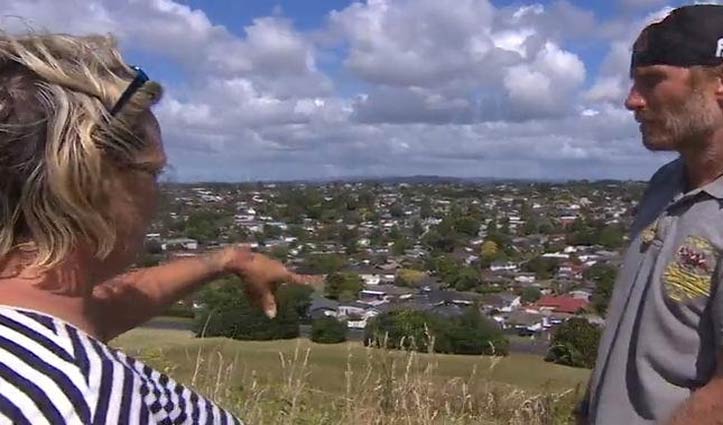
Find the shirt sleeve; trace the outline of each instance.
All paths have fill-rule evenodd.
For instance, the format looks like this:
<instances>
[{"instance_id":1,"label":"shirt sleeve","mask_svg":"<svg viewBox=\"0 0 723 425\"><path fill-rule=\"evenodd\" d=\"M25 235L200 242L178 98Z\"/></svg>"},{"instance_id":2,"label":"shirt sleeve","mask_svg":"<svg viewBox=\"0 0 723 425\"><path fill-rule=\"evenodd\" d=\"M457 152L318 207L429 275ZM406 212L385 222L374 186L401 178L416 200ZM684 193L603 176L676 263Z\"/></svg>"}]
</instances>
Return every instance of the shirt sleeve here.
<instances>
[{"instance_id":1,"label":"shirt sleeve","mask_svg":"<svg viewBox=\"0 0 723 425\"><path fill-rule=\"evenodd\" d=\"M723 258L719 258L717 266L712 278L711 285L711 291L710 302L708 308L709 309L712 323L712 335L716 352L720 351L723 347L723 289L720 284L723 283ZM718 256L721 257L722 255L719 251Z\"/></svg>"},{"instance_id":2,"label":"shirt sleeve","mask_svg":"<svg viewBox=\"0 0 723 425\"><path fill-rule=\"evenodd\" d=\"M150 423L186 423L216 425L244 425L242 421L227 411L221 408L215 403L182 385L177 383L166 375L153 370L149 377L153 383L154 389L144 399L146 405L151 413L152 419L156 421Z\"/></svg>"}]
</instances>

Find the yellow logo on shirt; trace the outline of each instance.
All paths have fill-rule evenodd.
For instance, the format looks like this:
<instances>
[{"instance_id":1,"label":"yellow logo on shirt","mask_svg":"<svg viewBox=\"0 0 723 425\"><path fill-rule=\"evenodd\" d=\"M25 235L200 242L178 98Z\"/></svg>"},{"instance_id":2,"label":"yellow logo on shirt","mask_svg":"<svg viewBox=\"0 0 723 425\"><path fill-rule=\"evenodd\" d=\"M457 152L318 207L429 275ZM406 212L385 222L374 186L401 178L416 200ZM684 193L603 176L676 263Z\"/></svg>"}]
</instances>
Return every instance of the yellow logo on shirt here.
<instances>
[{"instance_id":1,"label":"yellow logo on shirt","mask_svg":"<svg viewBox=\"0 0 723 425\"><path fill-rule=\"evenodd\" d=\"M658 220L657 220L651 224L644 229L641 233L641 242L642 246L641 247L643 251L651 244L657 235Z\"/></svg>"},{"instance_id":2,"label":"yellow logo on shirt","mask_svg":"<svg viewBox=\"0 0 723 425\"><path fill-rule=\"evenodd\" d=\"M676 253L675 258L666 268L663 275L663 279L668 298L678 302L685 302L696 298L709 296L711 288L711 279L717 263L717 257L716 250L708 240L695 236L689 236L679 248Z\"/></svg>"}]
</instances>

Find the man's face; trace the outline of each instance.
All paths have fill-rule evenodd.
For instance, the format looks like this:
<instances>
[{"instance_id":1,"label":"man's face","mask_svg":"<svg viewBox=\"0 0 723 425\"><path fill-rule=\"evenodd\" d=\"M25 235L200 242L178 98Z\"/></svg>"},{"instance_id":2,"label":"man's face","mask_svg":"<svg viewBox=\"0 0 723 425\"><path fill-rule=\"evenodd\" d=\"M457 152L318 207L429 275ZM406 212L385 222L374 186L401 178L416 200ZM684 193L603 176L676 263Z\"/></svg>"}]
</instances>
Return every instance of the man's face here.
<instances>
[{"instance_id":1,"label":"man's face","mask_svg":"<svg viewBox=\"0 0 723 425\"><path fill-rule=\"evenodd\" d=\"M692 69L665 65L638 66L633 73L633 85L625 102L625 107L634 112L636 120L640 123L640 129L645 147L652 151L669 150L679 151L699 147L706 142L707 138L712 132L723 124L723 116L715 96L715 85L702 77L695 79Z\"/></svg>"}]
</instances>

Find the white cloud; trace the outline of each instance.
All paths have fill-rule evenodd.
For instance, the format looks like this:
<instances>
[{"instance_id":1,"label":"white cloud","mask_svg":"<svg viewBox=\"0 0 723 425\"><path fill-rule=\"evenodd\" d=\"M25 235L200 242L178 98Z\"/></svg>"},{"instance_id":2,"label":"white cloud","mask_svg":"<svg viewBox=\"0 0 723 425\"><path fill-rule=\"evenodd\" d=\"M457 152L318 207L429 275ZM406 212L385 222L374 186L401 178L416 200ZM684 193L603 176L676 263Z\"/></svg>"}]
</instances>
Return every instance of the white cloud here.
<instances>
[{"instance_id":1,"label":"white cloud","mask_svg":"<svg viewBox=\"0 0 723 425\"><path fill-rule=\"evenodd\" d=\"M600 70L594 83L583 95L583 99L590 102L608 102L621 105L630 87L630 79L629 75L632 45L642 29L651 23L660 20L670 12L671 8L666 6L651 12L640 18L632 18L624 17L615 22L609 23L608 28L625 29L615 33L610 42L608 51L600 66Z\"/></svg>"},{"instance_id":2,"label":"white cloud","mask_svg":"<svg viewBox=\"0 0 723 425\"><path fill-rule=\"evenodd\" d=\"M664 5L669 1L667 0L618 0L619 4L620 4L624 7L629 8L633 8L637 9L655 7L659 6Z\"/></svg>"},{"instance_id":3,"label":"white cloud","mask_svg":"<svg viewBox=\"0 0 723 425\"><path fill-rule=\"evenodd\" d=\"M493 51L494 46L489 36L494 10L487 0L460 0L452 7L434 0L405 0L397 1L375 0L365 4L355 3L340 12L331 12L330 19L332 28L349 43L349 55L345 62L350 69L362 78L373 83L401 86L438 86L450 78L457 79L472 76Z\"/></svg>"},{"instance_id":4,"label":"white cloud","mask_svg":"<svg viewBox=\"0 0 723 425\"><path fill-rule=\"evenodd\" d=\"M211 20L205 12L170 0L33 0L5 0L1 14L26 16L33 27L78 33L116 32L123 47L177 65L182 72L167 88L167 96L157 108L169 153L181 179L237 179L417 174L554 178L577 177L647 177L667 156L650 156L640 145L634 120L620 105L628 84L629 45L645 19L624 18L600 22L591 11L564 1L546 4L528 3L498 9L487 0L458 0L453 6L434 0L369 0L329 13L327 27L301 32L280 6L270 16L254 18L247 27L233 29ZM590 75L581 55L569 46L579 43L609 43L609 50L596 75ZM16 31L27 25L14 17L1 20L2 26Z\"/></svg>"}]
</instances>

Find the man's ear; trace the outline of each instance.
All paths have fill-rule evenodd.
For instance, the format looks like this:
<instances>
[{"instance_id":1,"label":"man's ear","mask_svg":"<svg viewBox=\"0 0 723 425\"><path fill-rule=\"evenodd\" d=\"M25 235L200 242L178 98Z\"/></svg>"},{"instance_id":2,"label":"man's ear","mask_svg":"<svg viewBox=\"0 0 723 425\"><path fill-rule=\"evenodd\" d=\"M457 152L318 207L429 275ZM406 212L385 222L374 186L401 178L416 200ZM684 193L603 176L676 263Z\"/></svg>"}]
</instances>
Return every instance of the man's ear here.
<instances>
[{"instance_id":1,"label":"man's ear","mask_svg":"<svg viewBox=\"0 0 723 425\"><path fill-rule=\"evenodd\" d=\"M715 96L718 102L719 102L723 103L723 68L719 67L718 66L718 71L715 78L714 82L715 86Z\"/></svg>"}]
</instances>

